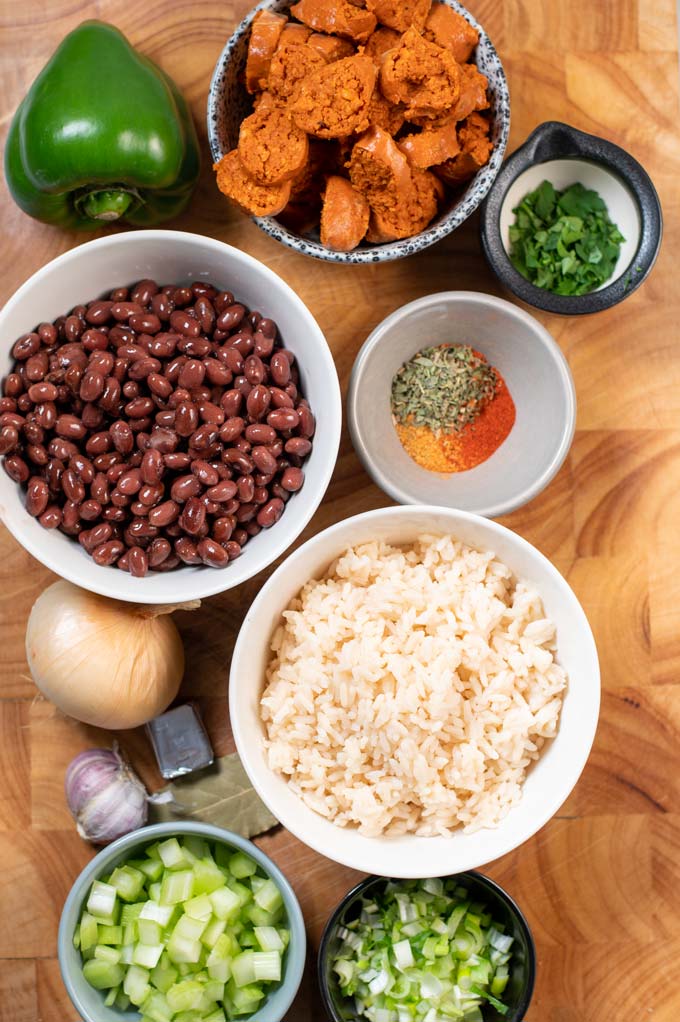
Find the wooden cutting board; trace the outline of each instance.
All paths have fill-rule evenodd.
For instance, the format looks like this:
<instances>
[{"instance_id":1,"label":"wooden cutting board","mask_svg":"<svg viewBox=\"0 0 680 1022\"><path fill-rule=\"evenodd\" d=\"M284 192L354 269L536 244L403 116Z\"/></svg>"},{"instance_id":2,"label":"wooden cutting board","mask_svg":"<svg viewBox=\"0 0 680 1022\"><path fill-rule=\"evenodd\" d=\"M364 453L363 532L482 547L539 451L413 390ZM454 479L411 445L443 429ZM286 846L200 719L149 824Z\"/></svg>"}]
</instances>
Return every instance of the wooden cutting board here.
<instances>
[{"instance_id":1,"label":"wooden cutting board","mask_svg":"<svg viewBox=\"0 0 680 1022\"><path fill-rule=\"evenodd\" d=\"M470 0L470 8L492 37L509 75L512 101L512 151L541 120L560 119L624 145L647 167L660 193L667 225L664 246L653 276L623 306L582 321L538 315L561 345L572 367L578 394L578 428L571 453L558 477L540 497L503 521L539 547L568 576L593 625L602 661L603 708L593 754L578 786L557 816L523 847L485 869L519 901L533 929L538 951L538 982L526 1022L677 1022L680 1014L677 956L680 952L680 448L680 297L675 260L680 258L680 148L675 0ZM63 770L78 750L111 742L111 735L65 720L35 694L24 657L24 632L30 606L52 577L3 530L0 546L0 1022L72 1022L75 1015L62 986L55 956L59 912L73 879L93 852L76 834L62 796ZM413 258L380 266L338 267L297 256L260 233L247 219L232 212L216 191L206 154L204 173L190 211L172 226L218 237L262 259L294 287L316 315L334 353L344 388L358 349L373 326L402 303L436 290L467 289L500 293L480 254L476 217L447 241ZM250 6L246 0L152 0L142 7L130 0L0 0L0 123L5 131L16 105L63 35L87 17L112 21L176 79L191 102L205 152L204 102L213 65L230 31ZM183 692L199 699L218 754L233 750L225 704L230 650L242 616L263 577L206 602L199 615L178 615L190 663ZM307 921L311 949L305 983L287 1022L323 1022L312 957L329 911L359 876L316 854L281 829L258 841L292 879ZM12 203L2 182L0 296L4 301L35 269L87 238L29 221ZM361 470L346 433L328 497L306 531L306 536L350 514L390 503ZM143 733L127 733L122 740L149 783L158 784Z\"/></svg>"}]
</instances>

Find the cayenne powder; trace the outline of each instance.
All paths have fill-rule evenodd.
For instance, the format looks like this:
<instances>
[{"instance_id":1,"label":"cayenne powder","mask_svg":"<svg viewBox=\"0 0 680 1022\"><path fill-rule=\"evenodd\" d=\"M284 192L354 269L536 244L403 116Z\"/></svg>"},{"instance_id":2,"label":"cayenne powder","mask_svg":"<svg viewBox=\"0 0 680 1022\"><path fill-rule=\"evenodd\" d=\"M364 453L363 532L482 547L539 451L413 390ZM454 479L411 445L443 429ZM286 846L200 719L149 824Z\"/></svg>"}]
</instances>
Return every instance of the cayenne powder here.
<instances>
[{"instance_id":1,"label":"cayenne powder","mask_svg":"<svg viewBox=\"0 0 680 1022\"><path fill-rule=\"evenodd\" d=\"M488 363L482 354L467 345L442 345L421 350L397 372L392 385L392 409L397 433L404 449L420 465L430 471L448 473L468 470L480 464L493 454L508 436L515 422L516 413L513 399L500 373Z\"/></svg>"}]
</instances>

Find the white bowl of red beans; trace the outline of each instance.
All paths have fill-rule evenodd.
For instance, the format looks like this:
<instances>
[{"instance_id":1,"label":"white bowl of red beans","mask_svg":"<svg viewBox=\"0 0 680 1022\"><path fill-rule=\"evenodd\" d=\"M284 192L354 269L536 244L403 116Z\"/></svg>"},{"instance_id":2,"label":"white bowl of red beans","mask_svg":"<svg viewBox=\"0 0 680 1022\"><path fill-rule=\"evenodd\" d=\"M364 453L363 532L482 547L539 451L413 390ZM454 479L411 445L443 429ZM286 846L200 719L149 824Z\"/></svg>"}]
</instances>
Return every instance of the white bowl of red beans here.
<instances>
[{"instance_id":1,"label":"white bowl of red beans","mask_svg":"<svg viewBox=\"0 0 680 1022\"><path fill-rule=\"evenodd\" d=\"M81 587L112 598L150 604L203 598L236 586L279 558L301 533L322 500L336 460L341 426L340 392L334 362L322 332L303 302L274 272L250 256L216 240L192 234L159 230L105 237L70 250L43 267L18 290L0 314L0 516L16 540L48 568Z\"/></svg>"}]
</instances>

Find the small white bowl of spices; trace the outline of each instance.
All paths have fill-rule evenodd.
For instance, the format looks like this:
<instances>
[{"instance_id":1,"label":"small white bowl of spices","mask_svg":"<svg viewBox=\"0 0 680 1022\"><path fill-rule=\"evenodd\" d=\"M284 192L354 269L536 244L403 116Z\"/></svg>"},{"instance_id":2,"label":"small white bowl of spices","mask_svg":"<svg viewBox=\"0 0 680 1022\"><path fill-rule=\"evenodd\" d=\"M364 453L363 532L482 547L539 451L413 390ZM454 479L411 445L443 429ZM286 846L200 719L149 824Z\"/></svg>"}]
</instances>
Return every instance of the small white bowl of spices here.
<instances>
[{"instance_id":1,"label":"small white bowl of spices","mask_svg":"<svg viewBox=\"0 0 680 1022\"><path fill-rule=\"evenodd\" d=\"M424 297L401 307L380 323L365 342L354 364L347 403L348 420L354 448L374 482L401 504L438 504L495 518L515 510L537 496L556 475L570 448L575 427L576 401L574 385L566 359L548 331L528 313L497 297L474 292L445 292Z\"/></svg>"}]
</instances>

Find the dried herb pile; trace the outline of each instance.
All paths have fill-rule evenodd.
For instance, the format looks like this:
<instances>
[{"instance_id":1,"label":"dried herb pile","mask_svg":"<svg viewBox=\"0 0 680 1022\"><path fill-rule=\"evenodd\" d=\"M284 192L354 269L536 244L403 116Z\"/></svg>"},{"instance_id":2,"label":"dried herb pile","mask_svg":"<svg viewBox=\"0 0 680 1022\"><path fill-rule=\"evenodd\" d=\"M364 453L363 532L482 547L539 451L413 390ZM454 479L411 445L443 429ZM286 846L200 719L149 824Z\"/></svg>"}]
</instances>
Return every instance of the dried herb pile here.
<instances>
[{"instance_id":1,"label":"dried herb pile","mask_svg":"<svg viewBox=\"0 0 680 1022\"><path fill-rule=\"evenodd\" d=\"M395 420L402 425L425 426L437 435L461 431L476 419L485 406L493 399L499 382L497 372L468 345L441 345L424 348L400 368L393 378L391 396L391 407Z\"/></svg>"}]
</instances>

